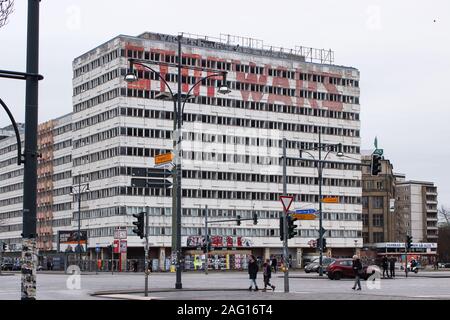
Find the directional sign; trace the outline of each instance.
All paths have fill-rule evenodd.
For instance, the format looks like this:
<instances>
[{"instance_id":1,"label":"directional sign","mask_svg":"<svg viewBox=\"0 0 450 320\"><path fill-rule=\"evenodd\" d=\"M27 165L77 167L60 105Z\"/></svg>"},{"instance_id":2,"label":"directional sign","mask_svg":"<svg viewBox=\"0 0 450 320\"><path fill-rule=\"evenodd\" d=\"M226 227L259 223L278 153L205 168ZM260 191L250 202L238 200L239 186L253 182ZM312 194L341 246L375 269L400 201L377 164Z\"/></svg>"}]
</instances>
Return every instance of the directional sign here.
<instances>
[{"instance_id":1,"label":"directional sign","mask_svg":"<svg viewBox=\"0 0 450 320\"><path fill-rule=\"evenodd\" d=\"M324 203L339 203L339 198L337 197L325 197L327 198L323 198L322 201Z\"/></svg>"},{"instance_id":2,"label":"directional sign","mask_svg":"<svg viewBox=\"0 0 450 320\"><path fill-rule=\"evenodd\" d=\"M299 220L314 220L316 219L316 215L314 214L293 214L291 215Z\"/></svg>"},{"instance_id":3,"label":"directional sign","mask_svg":"<svg viewBox=\"0 0 450 320\"><path fill-rule=\"evenodd\" d=\"M299 209L295 210L295 213L300 214L313 214L317 212L317 210L313 209Z\"/></svg>"},{"instance_id":4,"label":"directional sign","mask_svg":"<svg viewBox=\"0 0 450 320\"><path fill-rule=\"evenodd\" d=\"M293 196L280 196L280 201L281 201L285 212L287 212L289 209L293 201Z\"/></svg>"},{"instance_id":5,"label":"directional sign","mask_svg":"<svg viewBox=\"0 0 450 320\"><path fill-rule=\"evenodd\" d=\"M131 181L131 186L135 187L148 188L169 188L173 185L172 184L169 180L163 179L152 179L132 178Z\"/></svg>"},{"instance_id":6,"label":"directional sign","mask_svg":"<svg viewBox=\"0 0 450 320\"><path fill-rule=\"evenodd\" d=\"M375 149L373 153L374 154L376 154L382 156L383 155L383 151L385 150L382 149Z\"/></svg>"},{"instance_id":7,"label":"directional sign","mask_svg":"<svg viewBox=\"0 0 450 320\"><path fill-rule=\"evenodd\" d=\"M155 157L155 165L160 165L165 164L171 162L173 158L173 154L171 153L165 153L167 154L163 154L157 155Z\"/></svg>"}]
</instances>

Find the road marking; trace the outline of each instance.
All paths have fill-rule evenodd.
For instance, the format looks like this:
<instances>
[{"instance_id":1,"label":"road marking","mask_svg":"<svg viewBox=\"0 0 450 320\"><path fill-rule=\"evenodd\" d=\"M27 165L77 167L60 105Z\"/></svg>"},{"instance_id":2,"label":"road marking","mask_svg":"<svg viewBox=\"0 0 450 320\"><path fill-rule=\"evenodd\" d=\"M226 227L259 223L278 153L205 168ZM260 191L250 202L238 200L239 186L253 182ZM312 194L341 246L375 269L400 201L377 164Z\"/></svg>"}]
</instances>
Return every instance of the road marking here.
<instances>
[{"instance_id":1,"label":"road marking","mask_svg":"<svg viewBox=\"0 0 450 320\"><path fill-rule=\"evenodd\" d=\"M152 300L161 299L161 297L153 297L147 296L149 297L133 295L129 294L111 294L109 295L98 295L98 297L108 298L117 299L136 300Z\"/></svg>"}]
</instances>

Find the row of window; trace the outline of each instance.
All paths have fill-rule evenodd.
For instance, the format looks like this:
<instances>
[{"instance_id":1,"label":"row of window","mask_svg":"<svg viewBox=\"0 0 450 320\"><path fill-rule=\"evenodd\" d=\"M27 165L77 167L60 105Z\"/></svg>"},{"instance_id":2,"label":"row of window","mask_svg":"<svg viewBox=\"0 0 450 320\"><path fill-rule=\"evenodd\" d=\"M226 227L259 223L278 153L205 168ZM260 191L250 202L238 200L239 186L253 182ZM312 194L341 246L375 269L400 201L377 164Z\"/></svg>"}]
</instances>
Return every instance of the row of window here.
<instances>
[{"instance_id":1,"label":"row of window","mask_svg":"<svg viewBox=\"0 0 450 320\"><path fill-rule=\"evenodd\" d=\"M244 64L237 62L218 61L213 59L203 59L191 57L186 57L182 55L182 65L197 67L208 68L246 73L255 74L288 79L327 83L326 78L329 78L328 82L337 85L357 87L359 86L359 81L351 79L325 76L320 74L301 72L297 70L287 70L283 68L272 68L265 66L258 66L251 64ZM126 50L126 52L122 51L121 54L129 58L135 58L149 60L155 62L176 63L177 56L166 53L138 50Z\"/></svg>"},{"instance_id":2,"label":"row of window","mask_svg":"<svg viewBox=\"0 0 450 320\"><path fill-rule=\"evenodd\" d=\"M121 96L121 90L118 88L111 90L94 97L80 103L74 105L73 110L73 112L79 112L84 110L95 106L102 103L113 99L117 97ZM122 96L124 96L125 91L124 90Z\"/></svg>"},{"instance_id":3,"label":"row of window","mask_svg":"<svg viewBox=\"0 0 450 320\"><path fill-rule=\"evenodd\" d=\"M69 163L72 161L72 157L71 155L67 155L62 157L54 159L53 161L53 165L54 167Z\"/></svg>"},{"instance_id":4,"label":"row of window","mask_svg":"<svg viewBox=\"0 0 450 320\"><path fill-rule=\"evenodd\" d=\"M382 214L374 214L372 217L372 226L375 227L383 227L384 225L384 215ZM368 227L369 225L369 215L367 214L362 214L363 227Z\"/></svg>"},{"instance_id":5,"label":"row of window","mask_svg":"<svg viewBox=\"0 0 450 320\"><path fill-rule=\"evenodd\" d=\"M0 181L4 181L5 180L23 176L24 172L24 170L22 167L21 169L9 171L2 174L0 174Z\"/></svg>"},{"instance_id":6,"label":"row of window","mask_svg":"<svg viewBox=\"0 0 450 320\"><path fill-rule=\"evenodd\" d=\"M1 194L14 191L21 190L23 189L23 182L19 182L21 183L18 183L6 186L0 187L0 194Z\"/></svg>"},{"instance_id":7,"label":"row of window","mask_svg":"<svg viewBox=\"0 0 450 320\"><path fill-rule=\"evenodd\" d=\"M69 179L72 177L72 171L70 170L68 171L66 171L58 173L52 175L52 180L53 182L62 180Z\"/></svg>"},{"instance_id":8,"label":"row of window","mask_svg":"<svg viewBox=\"0 0 450 320\"><path fill-rule=\"evenodd\" d=\"M372 205L371 208L376 209L383 209L384 205L384 197L380 196L375 196L367 197L369 196L364 196L361 198L361 202L363 209L368 209L369 207L369 197L372 201Z\"/></svg>"},{"instance_id":9,"label":"row of window","mask_svg":"<svg viewBox=\"0 0 450 320\"><path fill-rule=\"evenodd\" d=\"M121 56L121 57L125 56L125 53L123 49L115 49L115 50L109 52L109 53L105 54L94 60L75 69L74 72L73 77L76 78L82 75L83 74L95 69Z\"/></svg>"},{"instance_id":10,"label":"row of window","mask_svg":"<svg viewBox=\"0 0 450 320\"><path fill-rule=\"evenodd\" d=\"M62 149L67 148L72 146L72 139L68 139L70 140L67 140L57 143L53 145L53 151L57 151Z\"/></svg>"},{"instance_id":11,"label":"row of window","mask_svg":"<svg viewBox=\"0 0 450 320\"><path fill-rule=\"evenodd\" d=\"M14 197L2 200L0 200L0 207L12 205L20 203L22 203L23 199L23 197L21 196L17 197Z\"/></svg>"},{"instance_id":12,"label":"row of window","mask_svg":"<svg viewBox=\"0 0 450 320\"><path fill-rule=\"evenodd\" d=\"M73 89L73 96L75 96L88 90L90 90L98 86L121 76L123 76L127 73L122 71L122 75L121 73L121 69L114 69L114 70L108 72L103 74L100 76L82 84L78 86Z\"/></svg>"},{"instance_id":13,"label":"row of window","mask_svg":"<svg viewBox=\"0 0 450 320\"><path fill-rule=\"evenodd\" d=\"M6 147L0 149L0 156L6 154L10 152L18 150L17 149L17 143L16 143L9 145ZM14 141L16 141L15 139Z\"/></svg>"},{"instance_id":14,"label":"row of window","mask_svg":"<svg viewBox=\"0 0 450 320\"><path fill-rule=\"evenodd\" d=\"M118 156L128 156L151 157L155 157L155 155L172 152L168 149L153 149L149 148L129 147L116 147L113 148L75 158L73 161L73 167L78 166L94 162L112 158Z\"/></svg>"},{"instance_id":15,"label":"row of window","mask_svg":"<svg viewBox=\"0 0 450 320\"><path fill-rule=\"evenodd\" d=\"M63 126L53 129L53 135L54 137L61 134L71 131L72 131L72 123L70 123Z\"/></svg>"}]
</instances>

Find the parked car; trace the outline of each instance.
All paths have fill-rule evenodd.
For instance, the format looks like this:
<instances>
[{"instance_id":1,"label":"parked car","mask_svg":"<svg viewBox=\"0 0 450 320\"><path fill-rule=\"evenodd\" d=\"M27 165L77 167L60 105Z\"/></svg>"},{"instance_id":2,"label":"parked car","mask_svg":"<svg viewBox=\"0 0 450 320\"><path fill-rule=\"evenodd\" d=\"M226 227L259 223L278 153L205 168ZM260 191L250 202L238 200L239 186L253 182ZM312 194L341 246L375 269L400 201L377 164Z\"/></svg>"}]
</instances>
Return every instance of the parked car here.
<instances>
[{"instance_id":1,"label":"parked car","mask_svg":"<svg viewBox=\"0 0 450 320\"><path fill-rule=\"evenodd\" d=\"M14 266L12 263L4 263L1 265L1 269L5 271L12 271Z\"/></svg>"},{"instance_id":2,"label":"parked car","mask_svg":"<svg viewBox=\"0 0 450 320\"><path fill-rule=\"evenodd\" d=\"M316 258L311 262L306 265L304 270L306 273L315 272L319 272L319 258ZM333 258L325 257L322 259L322 263L324 272L326 272L327 267L336 259Z\"/></svg>"},{"instance_id":3,"label":"parked car","mask_svg":"<svg viewBox=\"0 0 450 320\"><path fill-rule=\"evenodd\" d=\"M328 278L332 280L339 280L342 278L354 278L354 272L352 268L353 260L351 259L337 259L329 265L327 269ZM367 265L363 267L362 279L367 280L372 274L377 273L381 274L381 271L379 267L375 265Z\"/></svg>"}]
</instances>

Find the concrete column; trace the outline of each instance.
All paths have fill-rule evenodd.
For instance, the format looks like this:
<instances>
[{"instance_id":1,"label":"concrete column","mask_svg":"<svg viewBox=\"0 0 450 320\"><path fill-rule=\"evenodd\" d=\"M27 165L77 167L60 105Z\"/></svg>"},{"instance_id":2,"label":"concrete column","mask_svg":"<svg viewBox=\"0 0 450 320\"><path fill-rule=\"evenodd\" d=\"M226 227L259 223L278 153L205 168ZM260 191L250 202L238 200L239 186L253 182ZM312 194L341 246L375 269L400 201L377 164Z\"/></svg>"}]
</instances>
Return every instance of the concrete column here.
<instances>
[{"instance_id":1,"label":"concrete column","mask_svg":"<svg viewBox=\"0 0 450 320\"><path fill-rule=\"evenodd\" d=\"M165 266L165 249L166 248L163 247L159 248L159 268L160 270L164 270Z\"/></svg>"},{"instance_id":2,"label":"concrete column","mask_svg":"<svg viewBox=\"0 0 450 320\"><path fill-rule=\"evenodd\" d=\"M264 260L269 259L270 259L270 248L265 248L264 251Z\"/></svg>"},{"instance_id":3,"label":"concrete column","mask_svg":"<svg viewBox=\"0 0 450 320\"><path fill-rule=\"evenodd\" d=\"M297 248L296 257L297 262L297 266L298 268L302 268L302 250L303 252L302 248Z\"/></svg>"}]
</instances>

